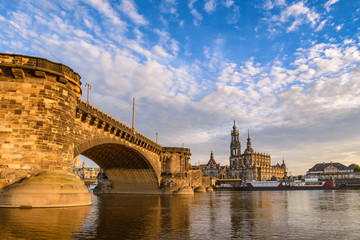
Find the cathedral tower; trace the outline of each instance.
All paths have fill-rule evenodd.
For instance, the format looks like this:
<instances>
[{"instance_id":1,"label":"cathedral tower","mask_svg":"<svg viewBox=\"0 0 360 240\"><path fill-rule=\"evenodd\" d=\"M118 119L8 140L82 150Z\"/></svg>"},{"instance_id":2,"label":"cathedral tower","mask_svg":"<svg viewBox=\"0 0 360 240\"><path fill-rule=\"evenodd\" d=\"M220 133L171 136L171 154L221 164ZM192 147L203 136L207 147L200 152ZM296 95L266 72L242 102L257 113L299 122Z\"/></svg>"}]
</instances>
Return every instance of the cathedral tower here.
<instances>
[{"instance_id":1,"label":"cathedral tower","mask_svg":"<svg viewBox=\"0 0 360 240\"><path fill-rule=\"evenodd\" d=\"M230 154L230 168L235 168L240 165L242 165L241 158L241 145L239 139L239 135L234 119L234 123L233 128L231 134Z\"/></svg>"},{"instance_id":2,"label":"cathedral tower","mask_svg":"<svg viewBox=\"0 0 360 240\"><path fill-rule=\"evenodd\" d=\"M245 154L249 154L254 153L254 151L252 147L250 136L249 132L249 128L248 130L248 134L247 143L247 147L244 153Z\"/></svg>"}]
</instances>

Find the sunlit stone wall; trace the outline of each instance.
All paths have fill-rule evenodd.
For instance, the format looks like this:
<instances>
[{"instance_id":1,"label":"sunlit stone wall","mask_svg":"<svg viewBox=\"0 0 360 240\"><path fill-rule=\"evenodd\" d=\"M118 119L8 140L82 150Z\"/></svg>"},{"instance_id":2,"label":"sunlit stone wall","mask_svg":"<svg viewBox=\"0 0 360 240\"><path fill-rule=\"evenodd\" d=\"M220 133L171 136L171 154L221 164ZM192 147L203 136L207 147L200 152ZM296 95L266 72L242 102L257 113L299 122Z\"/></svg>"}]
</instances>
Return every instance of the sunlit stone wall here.
<instances>
[{"instance_id":1,"label":"sunlit stone wall","mask_svg":"<svg viewBox=\"0 0 360 240\"><path fill-rule=\"evenodd\" d=\"M0 54L0 97L1 101L0 116L1 120L0 129L0 187L8 185L24 177L43 171L59 170L72 171L73 159L73 145L76 101L81 95L80 76L67 66L41 58L8 54Z\"/></svg>"}]
</instances>

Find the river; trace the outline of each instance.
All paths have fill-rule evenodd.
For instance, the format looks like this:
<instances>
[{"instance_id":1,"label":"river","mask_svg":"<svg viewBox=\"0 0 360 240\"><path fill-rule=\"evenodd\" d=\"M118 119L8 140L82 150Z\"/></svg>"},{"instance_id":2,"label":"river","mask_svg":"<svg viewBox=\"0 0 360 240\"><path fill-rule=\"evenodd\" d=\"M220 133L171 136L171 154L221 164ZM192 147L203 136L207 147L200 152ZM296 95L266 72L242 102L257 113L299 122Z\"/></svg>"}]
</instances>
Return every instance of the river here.
<instances>
[{"instance_id":1,"label":"river","mask_svg":"<svg viewBox=\"0 0 360 240\"><path fill-rule=\"evenodd\" d=\"M14 209L4 208L0 209L0 239L208 239L356 239L360 239L360 191L354 190L317 190L313 191L270 191L242 192L228 191L196 194L192 196L162 195L111 195L93 196L93 202L92 206L66 208L32 209Z\"/></svg>"}]
</instances>

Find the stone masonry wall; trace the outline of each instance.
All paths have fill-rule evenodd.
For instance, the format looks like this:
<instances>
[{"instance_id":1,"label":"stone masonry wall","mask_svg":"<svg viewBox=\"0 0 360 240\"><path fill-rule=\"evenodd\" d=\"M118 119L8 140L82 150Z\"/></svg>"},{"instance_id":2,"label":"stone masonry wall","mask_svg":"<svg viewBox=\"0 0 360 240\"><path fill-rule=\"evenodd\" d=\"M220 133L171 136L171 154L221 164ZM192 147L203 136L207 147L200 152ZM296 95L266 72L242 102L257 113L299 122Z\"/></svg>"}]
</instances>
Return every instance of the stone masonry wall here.
<instances>
[{"instance_id":1,"label":"stone masonry wall","mask_svg":"<svg viewBox=\"0 0 360 240\"><path fill-rule=\"evenodd\" d=\"M0 188L10 184L24 177L48 170L59 170L72 171L73 159L74 116L75 114L76 100L81 94L80 77L69 68L61 64L54 63L45 59L16 55L0 54L0 101L1 105L0 116L1 121L0 128Z\"/></svg>"}]
</instances>

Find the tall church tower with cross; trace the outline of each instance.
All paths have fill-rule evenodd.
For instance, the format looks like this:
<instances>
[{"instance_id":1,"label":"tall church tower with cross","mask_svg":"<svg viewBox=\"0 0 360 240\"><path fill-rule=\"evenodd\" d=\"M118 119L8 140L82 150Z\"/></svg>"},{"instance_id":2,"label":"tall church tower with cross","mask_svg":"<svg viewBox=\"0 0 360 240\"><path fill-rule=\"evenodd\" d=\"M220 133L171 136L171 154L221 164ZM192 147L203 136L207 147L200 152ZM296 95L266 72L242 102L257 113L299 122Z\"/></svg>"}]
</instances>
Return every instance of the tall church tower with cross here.
<instances>
[{"instance_id":1,"label":"tall church tower with cross","mask_svg":"<svg viewBox=\"0 0 360 240\"><path fill-rule=\"evenodd\" d=\"M277 164L272 166L271 163L271 158L269 154L255 152L252 146L250 135L250 131L248 128L247 145L245 151L241 154L241 144L239 140L239 133L236 125L234 120L234 124L231 132L230 153L229 161L230 163L230 167L227 171L227 178L231 179L252 180L263 181L272 179L274 177L280 179L286 177L286 166L284 160L282 165Z\"/></svg>"}]
</instances>

